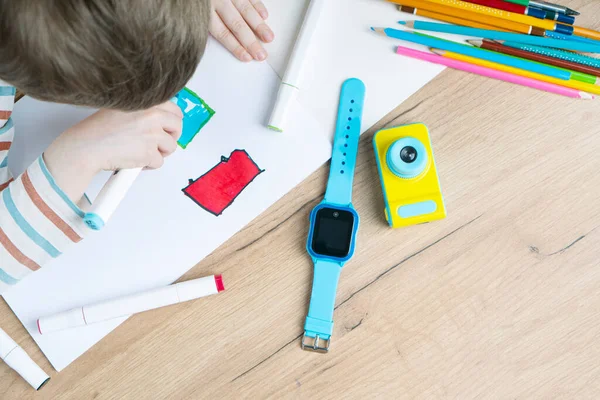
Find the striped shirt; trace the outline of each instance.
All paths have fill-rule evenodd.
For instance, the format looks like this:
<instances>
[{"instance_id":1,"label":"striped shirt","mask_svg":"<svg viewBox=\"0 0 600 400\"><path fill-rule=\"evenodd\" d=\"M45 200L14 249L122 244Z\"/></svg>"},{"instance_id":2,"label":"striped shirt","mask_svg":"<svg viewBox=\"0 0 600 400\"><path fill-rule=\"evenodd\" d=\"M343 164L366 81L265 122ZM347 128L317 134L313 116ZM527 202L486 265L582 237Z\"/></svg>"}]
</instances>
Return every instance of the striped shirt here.
<instances>
[{"instance_id":1,"label":"striped shirt","mask_svg":"<svg viewBox=\"0 0 600 400\"><path fill-rule=\"evenodd\" d=\"M80 206L71 201L56 183L47 168L41 155L21 176L13 177L8 167L8 154L14 137L15 129L11 116L14 104L15 88L0 81L0 295L5 292L30 273L39 269L47 262L61 255L67 247L82 240L87 228L83 221L83 212Z\"/></svg>"}]
</instances>

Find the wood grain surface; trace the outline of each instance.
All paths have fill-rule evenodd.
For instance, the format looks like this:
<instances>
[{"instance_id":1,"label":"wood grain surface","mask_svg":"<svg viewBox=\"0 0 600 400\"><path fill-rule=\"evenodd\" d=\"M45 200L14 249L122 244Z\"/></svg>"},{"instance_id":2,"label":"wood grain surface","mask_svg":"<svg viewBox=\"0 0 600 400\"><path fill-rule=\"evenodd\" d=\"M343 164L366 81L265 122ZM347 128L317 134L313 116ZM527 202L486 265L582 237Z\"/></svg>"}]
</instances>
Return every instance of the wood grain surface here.
<instances>
[{"instance_id":1,"label":"wood grain surface","mask_svg":"<svg viewBox=\"0 0 600 400\"><path fill-rule=\"evenodd\" d=\"M309 212L323 197L329 167L323 167L183 277L189 279L222 272L227 290L218 296L134 316L61 373L52 372L51 382L37 394L4 364L0 364L0 399L57 399L350 398L429 399L596 399L600 397L600 103L568 99L448 69L362 137L353 201L362 218L356 257L343 270L338 291L331 353L324 355L301 351L300 342L310 294L313 266L305 251ZM370 140L378 128L424 121L430 129L448 214L444 221L397 230L389 229L384 220L382 195ZM0 305L0 324L47 372L53 369L3 301ZM580 25L600 28L600 0L563 1L581 12Z\"/></svg>"}]
</instances>

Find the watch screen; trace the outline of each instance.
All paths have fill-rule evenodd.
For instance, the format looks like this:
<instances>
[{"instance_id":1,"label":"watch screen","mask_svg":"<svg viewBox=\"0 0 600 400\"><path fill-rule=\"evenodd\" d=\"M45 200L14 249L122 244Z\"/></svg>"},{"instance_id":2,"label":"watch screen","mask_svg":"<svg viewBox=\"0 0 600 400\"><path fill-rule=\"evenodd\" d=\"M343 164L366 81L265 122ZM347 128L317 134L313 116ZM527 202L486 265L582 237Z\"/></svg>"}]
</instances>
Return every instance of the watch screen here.
<instances>
[{"instance_id":1,"label":"watch screen","mask_svg":"<svg viewBox=\"0 0 600 400\"><path fill-rule=\"evenodd\" d=\"M312 248L315 253L326 256L341 258L347 257L350 251L351 244L354 225L354 215L348 211L329 208L323 208L317 211L312 242Z\"/></svg>"}]
</instances>

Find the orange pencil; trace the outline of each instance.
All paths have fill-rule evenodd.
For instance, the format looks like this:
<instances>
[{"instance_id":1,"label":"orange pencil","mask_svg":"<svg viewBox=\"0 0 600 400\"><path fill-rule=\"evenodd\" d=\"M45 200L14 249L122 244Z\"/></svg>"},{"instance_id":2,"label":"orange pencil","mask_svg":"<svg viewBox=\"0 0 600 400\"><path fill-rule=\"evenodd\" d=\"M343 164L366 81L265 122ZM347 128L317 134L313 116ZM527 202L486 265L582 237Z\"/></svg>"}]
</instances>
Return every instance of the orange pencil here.
<instances>
[{"instance_id":1,"label":"orange pencil","mask_svg":"<svg viewBox=\"0 0 600 400\"><path fill-rule=\"evenodd\" d=\"M502 30L516 32L526 34L535 34L539 36L543 35L544 29L541 30L528 25L500 18L493 17L472 12L460 10L454 7L450 7L421 0L389 0L392 2L400 5L418 9L417 14L423 10L439 14L476 22L494 27L494 29L502 28Z\"/></svg>"},{"instance_id":2,"label":"orange pencil","mask_svg":"<svg viewBox=\"0 0 600 400\"><path fill-rule=\"evenodd\" d=\"M573 33L573 28L569 26L556 23L555 21L541 19L484 6L463 1L455 0L420 0L421 5L420 8L424 8L431 9L427 3L453 9L453 15L460 16L464 13L471 13L478 14L481 18L476 20L483 23L487 23L482 18L493 18L502 19L514 23L518 23L537 27L552 31L556 31L560 33L569 34ZM389 0L393 2L408 5L401 0ZM473 18L462 17L467 19L474 20ZM441 13L448 14L446 11Z\"/></svg>"},{"instance_id":3,"label":"orange pencil","mask_svg":"<svg viewBox=\"0 0 600 400\"><path fill-rule=\"evenodd\" d=\"M399 10L403 12L450 23L457 25L465 26L482 29L487 29L507 32L522 33L522 32L513 31L496 26L481 23L476 21L472 21L453 16L441 14L423 9L400 5L399 6ZM539 36L543 36L545 31L539 28L532 27L530 35ZM527 30L527 26L523 26L523 31Z\"/></svg>"},{"instance_id":4,"label":"orange pencil","mask_svg":"<svg viewBox=\"0 0 600 400\"><path fill-rule=\"evenodd\" d=\"M399 5L399 11L415 15L417 15L433 19L450 23L457 25L473 27L474 28L507 31L507 30L473 21L470 21L456 17L440 14L421 9L417 9L412 7L404 6Z\"/></svg>"},{"instance_id":5,"label":"orange pencil","mask_svg":"<svg viewBox=\"0 0 600 400\"><path fill-rule=\"evenodd\" d=\"M600 32L594 30L581 27L577 26L574 26L574 34L578 36L586 37L587 38L596 40L600 40Z\"/></svg>"}]
</instances>

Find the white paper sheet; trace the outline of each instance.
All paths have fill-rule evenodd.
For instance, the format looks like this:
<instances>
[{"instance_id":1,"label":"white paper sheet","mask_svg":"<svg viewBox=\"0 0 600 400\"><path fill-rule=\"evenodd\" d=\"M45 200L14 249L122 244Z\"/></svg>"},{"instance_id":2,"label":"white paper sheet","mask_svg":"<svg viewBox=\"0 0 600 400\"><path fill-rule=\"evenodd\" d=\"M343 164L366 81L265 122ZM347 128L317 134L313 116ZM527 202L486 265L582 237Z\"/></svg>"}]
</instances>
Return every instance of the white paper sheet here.
<instances>
[{"instance_id":1,"label":"white paper sheet","mask_svg":"<svg viewBox=\"0 0 600 400\"><path fill-rule=\"evenodd\" d=\"M395 50L398 45L424 50L425 47L380 36L371 31L369 27L393 27L401 30L398 20L428 20L398 11L397 6L384 0L328 0L320 19L304 77L300 86L301 91L299 102L316 116L319 122L323 123L332 138L334 130L340 83L345 79L353 77L360 78L366 84L367 92L362 128L364 132L440 73L445 67L396 55ZM268 22L276 34L276 40L268 46L270 65L282 76L305 10L309 0L264 0L270 14ZM456 39L456 36L440 34L439 37Z\"/></svg>"},{"instance_id":2,"label":"white paper sheet","mask_svg":"<svg viewBox=\"0 0 600 400\"><path fill-rule=\"evenodd\" d=\"M204 61L188 86L202 97L217 113L185 150L178 150L160 170L143 173L104 229L91 235L60 257L29 277L3 296L55 368L60 371L120 324L123 319L44 336L37 332L36 319L41 316L99 300L165 285L173 282L328 160L331 153L331 146L322 127L306 112L298 112L287 134L279 134L264 128L279 82L275 73L267 64L242 64L237 62L214 41L209 47ZM89 110L25 99L16 106L13 116L17 130L17 140L11 153L10 166L17 172L21 171L64 129L89 114ZM196 179L220 162L222 156L228 157L234 149L245 149L260 168L264 170L218 218L205 211L181 192L190 179Z\"/></svg>"}]
</instances>

